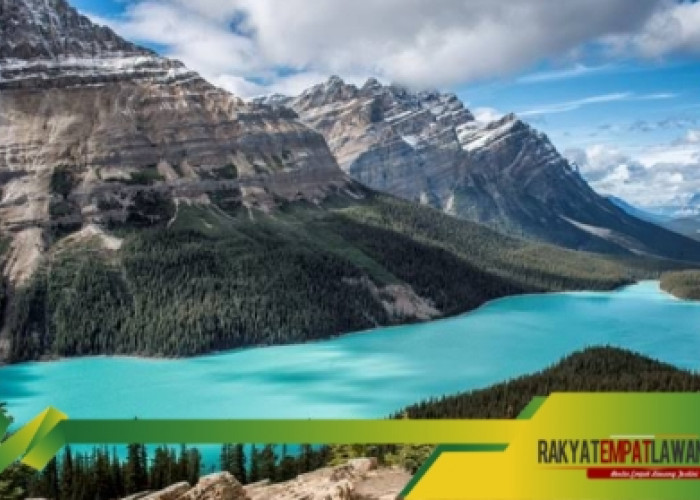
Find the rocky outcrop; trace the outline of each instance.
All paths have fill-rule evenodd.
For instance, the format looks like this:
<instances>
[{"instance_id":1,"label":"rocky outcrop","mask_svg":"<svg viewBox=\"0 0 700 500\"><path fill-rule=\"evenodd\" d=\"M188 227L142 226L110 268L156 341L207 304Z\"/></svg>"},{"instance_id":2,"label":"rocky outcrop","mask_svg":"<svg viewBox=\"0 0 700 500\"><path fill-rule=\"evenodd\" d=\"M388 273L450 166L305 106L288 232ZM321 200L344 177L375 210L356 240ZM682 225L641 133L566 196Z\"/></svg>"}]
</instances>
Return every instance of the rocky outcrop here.
<instances>
[{"instance_id":1,"label":"rocky outcrop","mask_svg":"<svg viewBox=\"0 0 700 500\"><path fill-rule=\"evenodd\" d=\"M20 262L24 255L34 255L39 232L39 247L45 246L53 237L76 231L90 224L125 223L147 225L170 220L178 202L215 203L224 209L253 206L268 211L280 200L303 199L316 202L348 185L348 179L336 164L322 136L299 122L290 111L246 102L214 86L178 62L158 56L124 40L105 27L99 27L70 7L64 0L0 0L0 231L14 235L9 262L21 263L5 270L15 282L31 274L32 262Z\"/></svg>"},{"instance_id":2,"label":"rocky outcrop","mask_svg":"<svg viewBox=\"0 0 700 500\"><path fill-rule=\"evenodd\" d=\"M325 468L301 475L293 480L276 484L264 481L243 487L231 474L223 472L202 477L195 487L191 487L186 483L179 483L161 491L133 496L130 500L299 500L394 500L410 479L410 475L402 469L394 468L378 468L375 459L362 458L351 460L345 465Z\"/></svg>"},{"instance_id":3,"label":"rocky outcrop","mask_svg":"<svg viewBox=\"0 0 700 500\"><path fill-rule=\"evenodd\" d=\"M400 86L382 85L372 78L360 87L346 83L334 76L326 82L310 88L293 98L276 95L258 101L281 108L285 106L292 108L305 123L323 134L342 169L355 179L372 187L409 200L431 205L452 215L485 224L511 234L537 239L576 249L625 254L647 254L685 260L700 261L700 244L631 216L593 191L574 166L562 157L546 136L511 114L490 123L478 122L455 95L436 92L412 92Z\"/></svg>"}]
</instances>

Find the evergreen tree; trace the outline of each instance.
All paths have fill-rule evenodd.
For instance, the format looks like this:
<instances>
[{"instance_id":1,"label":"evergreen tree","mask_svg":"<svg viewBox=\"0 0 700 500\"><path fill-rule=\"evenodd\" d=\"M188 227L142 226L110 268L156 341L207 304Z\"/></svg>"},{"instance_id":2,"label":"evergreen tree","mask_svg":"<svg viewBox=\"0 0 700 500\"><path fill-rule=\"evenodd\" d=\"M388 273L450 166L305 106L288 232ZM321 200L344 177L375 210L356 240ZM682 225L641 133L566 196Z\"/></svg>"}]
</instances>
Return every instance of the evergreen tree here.
<instances>
[{"instance_id":1,"label":"evergreen tree","mask_svg":"<svg viewBox=\"0 0 700 500\"><path fill-rule=\"evenodd\" d=\"M96 500L108 500L113 498L117 495L113 488L109 459L109 455L105 449L97 449L95 454L93 466L96 495Z\"/></svg>"},{"instance_id":2,"label":"evergreen tree","mask_svg":"<svg viewBox=\"0 0 700 500\"><path fill-rule=\"evenodd\" d=\"M271 481L275 481L276 475L276 457L273 445L266 444L260 454L260 475L261 479L268 479Z\"/></svg>"},{"instance_id":3,"label":"evergreen tree","mask_svg":"<svg viewBox=\"0 0 700 500\"><path fill-rule=\"evenodd\" d=\"M276 473L276 480L280 482L290 480L297 476L299 471L298 466L299 460L289 455L288 456L286 443L282 448L281 457Z\"/></svg>"},{"instance_id":4,"label":"evergreen tree","mask_svg":"<svg viewBox=\"0 0 700 500\"><path fill-rule=\"evenodd\" d=\"M220 466L222 471L227 471L233 474L232 470L232 452L233 444L223 444L221 448L220 459Z\"/></svg>"},{"instance_id":5,"label":"evergreen tree","mask_svg":"<svg viewBox=\"0 0 700 500\"><path fill-rule=\"evenodd\" d=\"M247 480L244 446L241 444L223 444L221 450L221 455L220 459L221 463L221 470L229 472L242 484L246 484Z\"/></svg>"},{"instance_id":6,"label":"evergreen tree","mask_svg":"<svg viewBox=\"0 0 700 500\"><path fill-rule=\"evenodd\" d=\"M150 480L151 489L157 490L162 489L174 483L175 482L172 474L173 470L173 465L171 461L171 454L167 447L158 447L155 451L153 463L151 467Z\"/></svg>"},{"instance_id":7,"label":"evergreen tree","mask_svg":"<svg viewBox=\"0 0 700 500\"><path fill-rule=\"evenodd\" d=\"M70 446L66 446L64 450L63 458L61 462L60 487L61 495L61 499L70 499L74 497L75 489L75 482L72 451Z\"/></svg>"},{"instance_id":8,"label":"evergreen tree","mask_svg":"<svg viewBox=\"0 0 700 500\"><path fill-rule=\"evenodd\" d=\"M243 484L247 484L246 458L244 445L239 443L239 444L234 445L232 454L231 467L230 472Z\"/></svg>"},{"instance_id":9,"label":"evergreen tree","mask_svg":"<svg viewBox=\"0 0 700 500\"><path fill-rule=\"evenodd\" d=\"M125 465L125 490L127 494L137 493L148 489L148 478L145 460L145 446L137 444L130 444L127 448L127 461Z\"/></svg>"},{"instance_id":10,"label":"evergreen tree","mask_svg":"<svg viewBox=\"0 0 700 500\"><path fill-rule=\"evenodd\" d=\"M201 455L199 451L195 448L191 448L188 452L188 474L187 481L192 485L196 484L199 480L201 471Z\"/></svg>"},{"instance_id":11,"label":"evergreen tree","mask_svg":"<svg viewBox=\"0 0 700 500\"><path fill-rule=\"evenodd\" d=\"M248 477L250 483L254 483L261 480L260 461L260 454L257 449L255 445L253 444L250 451L251 461Z\"/></svg>"},{"instance_id":12,"label":"evergreen tree","mask_svg":"<svg viewBox=\"0 0 700 500\"><path fill-rule=\"evenodd\" d=\"M313 447L309 444L302 444L298 461L299 461L299 472L303 473L311 471L313 466Z\"/></svg>"},{"instance_id":13,"label":"evergreen tree","mask_svg":"<svg viewBox=\"0 0 700 500\"><path fill-rule=\"evenodd\" d=\"M119 497L123 496L125 493L124 476L124 471L121 465L121 462L118 456L116 448L114 448L112 454L112 459L110 468L111 476L111 481L116 496Z\"/></svg>"},{"instance_id":14,"label":"evergreen tree","mask_svg":"<svg viewBox=\"0 0 700 500\"><path fill-rule=\"evenodd\" d=\"M188 451L186 446L183 443L180 448L180 454L178 459L177 468L177 481L188 481L189 473L189 468Z\"/></svg>"},{"instance_id":15,"label":"evergreen tree","mask_svg":"<svg viewBox=\"0 0 700 500\"><path fill-rule=\"evenodd\" d=\"M53 499L58 499L60 488L58 466L57 461L54 457L46 466L39 476L32 488L32 495Z\"/></svg>"}]
</instances>

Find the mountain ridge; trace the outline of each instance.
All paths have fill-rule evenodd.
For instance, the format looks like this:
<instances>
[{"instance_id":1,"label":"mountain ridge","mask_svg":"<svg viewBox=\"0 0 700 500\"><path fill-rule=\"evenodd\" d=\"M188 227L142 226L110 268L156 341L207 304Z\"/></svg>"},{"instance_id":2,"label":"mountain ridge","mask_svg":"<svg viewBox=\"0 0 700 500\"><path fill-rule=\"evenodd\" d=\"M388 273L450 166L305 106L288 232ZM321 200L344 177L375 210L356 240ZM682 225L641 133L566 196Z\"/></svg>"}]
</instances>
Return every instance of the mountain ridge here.
<instances>
[{"instance_id":1,"label":"mountain ridge","mask_svg":"<svg viewBox=\"0 0 700 500\"><path fill-rule=\"evenodd\" d=\"M477 121L456 95L434 91L412 91L397 85L383 85L373 79L358 87L334 76L324 83L314 85L295 97L272 96L255 101L293 109L304 123L323 134L342 169L361 183L408 200L430 205L450 214L487 225L514 235L545 241L573 249L622 254L652 255L696 262L700 260L700 246L694 241L631 216L594 191L575 168L560 154L546 136L511 113L489 123Z\"/></svg>"}]
</instances>

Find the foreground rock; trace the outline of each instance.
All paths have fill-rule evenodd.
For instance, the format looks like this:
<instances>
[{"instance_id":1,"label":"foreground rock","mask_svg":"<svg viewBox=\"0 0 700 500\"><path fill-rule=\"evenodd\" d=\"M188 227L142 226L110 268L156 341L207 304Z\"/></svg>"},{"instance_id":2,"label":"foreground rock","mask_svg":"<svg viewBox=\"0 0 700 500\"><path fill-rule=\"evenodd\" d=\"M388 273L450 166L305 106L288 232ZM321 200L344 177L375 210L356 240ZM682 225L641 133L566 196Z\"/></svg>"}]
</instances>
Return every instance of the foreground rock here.
<instances>
[{"instance_id":1,"label":"foreground rock","mask_svg":"<svg viewBox=\"0 0 700 500\"><path fill-rule=\"evenodd\" d=\"M129 500L394 500L410 479L410 475L402 469L394 468L378 468L375 459L354 459L344 465L325 468L298 476L295 480L270 485L269 480L243 486L230 474L225 472L204 476L193 489L186 483L179 483L161 491L132 496Z\"/></svg>"}]
</instances>

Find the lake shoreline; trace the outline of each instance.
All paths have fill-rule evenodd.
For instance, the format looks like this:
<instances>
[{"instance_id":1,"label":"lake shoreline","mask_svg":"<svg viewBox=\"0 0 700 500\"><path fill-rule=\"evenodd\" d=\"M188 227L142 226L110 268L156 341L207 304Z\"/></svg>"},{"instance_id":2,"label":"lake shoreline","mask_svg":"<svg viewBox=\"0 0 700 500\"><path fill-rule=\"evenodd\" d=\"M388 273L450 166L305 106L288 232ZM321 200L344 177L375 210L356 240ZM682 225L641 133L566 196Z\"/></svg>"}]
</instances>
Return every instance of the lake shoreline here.
<instances>
[{"instance_id":1,"label":"lake shoreline","mask_svg":"<svg viewBox=\"0 0 700 500\"><path fill-rule=\"evenodd\" d=\"M408 326L435 323L451 320L472 314L483 308L507 299L526 297L549 296L586 293L604 293L619 292L628 287L649 282L659 283L659 289L665 293L670 293L660 288L660 280L654 279L648 279L629 282L609 289L584 289L578 290L531 292L501 296L484 302L473 308L453 314L447 315L425 320L409 321L386 325L378 325L372 328L368 329L335 334L327 337L298 342L271 344L255 344L228 349L216 350L188 356L145 355L135 354L103 354L80 356L70 356L44 355L40 359L15 362L0 361L0 368L33 363L51 363L79 359L120 359L146 361L161 362L188 360L232 354L249 350L275 347L312 345L347 337L371 334L379 330L386 330Z\"/></svg>"},{"instance_id":2,"label":"lake shoreline","mask_svg":"<svg viewBox=\"0 0 700 500\"><path fill-rule=\"evenodd\" d=\"M700 361L692 355L700 349L700 338L695 327L700 321L700 304L681 304L659 289L658 281L645 281L614 292L563 292L502 298L469 313L425 323L358 332L323 341L264 348L253 347L179 359L100 356L8 365L0 369L0 399L7 402L18 422L28 420L47 406L54 406L74 418L317 418L381 418L415 402L495 385L528 373L537 372L575 351L594 346L610 346L634 351L683 369L699 370Z\"/></svg>"}]
</instances>

